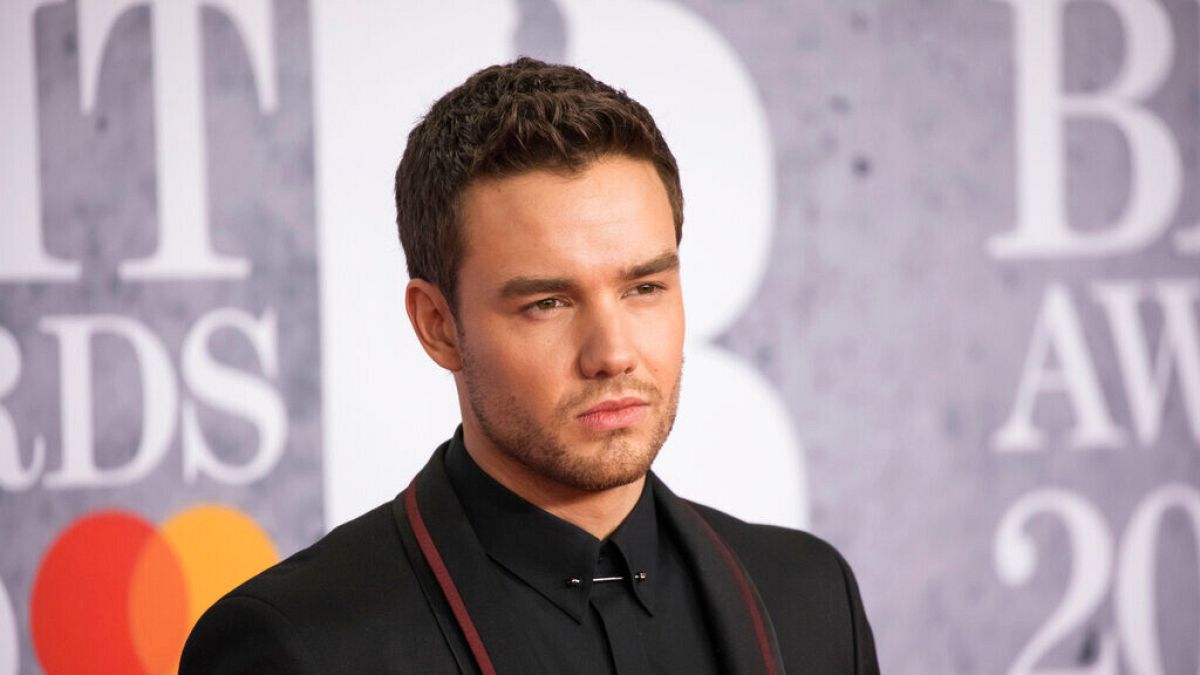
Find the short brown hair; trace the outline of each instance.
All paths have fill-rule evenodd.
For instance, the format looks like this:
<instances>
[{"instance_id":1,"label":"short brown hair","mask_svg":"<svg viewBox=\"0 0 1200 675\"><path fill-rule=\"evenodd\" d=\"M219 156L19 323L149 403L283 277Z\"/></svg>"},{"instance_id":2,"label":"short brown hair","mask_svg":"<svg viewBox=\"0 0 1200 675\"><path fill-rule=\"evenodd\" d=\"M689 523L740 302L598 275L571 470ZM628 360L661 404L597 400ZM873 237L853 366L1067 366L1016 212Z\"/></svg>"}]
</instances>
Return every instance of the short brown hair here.
<instances>
[{"instance_id":1,"label":"short brown hair","mask_svg":"<svg viewBox=\"0 0 1200 675\"><path fill-rule=\"evenodd\" d=\"M582 69L522 57L513 63L485 68L439 99L411 132L394 180L399 235L406 256L409 276L435 283L456 309L456 276L465 248L459 211L460 198L471 181L487 178L501 178L536 169L582 170L603 155L618 154L652 161L663 183L673 212L677 243L682 235L683 199L676 161L647 109L623 92L598 81Z\"/></svg>"}]
</instances>

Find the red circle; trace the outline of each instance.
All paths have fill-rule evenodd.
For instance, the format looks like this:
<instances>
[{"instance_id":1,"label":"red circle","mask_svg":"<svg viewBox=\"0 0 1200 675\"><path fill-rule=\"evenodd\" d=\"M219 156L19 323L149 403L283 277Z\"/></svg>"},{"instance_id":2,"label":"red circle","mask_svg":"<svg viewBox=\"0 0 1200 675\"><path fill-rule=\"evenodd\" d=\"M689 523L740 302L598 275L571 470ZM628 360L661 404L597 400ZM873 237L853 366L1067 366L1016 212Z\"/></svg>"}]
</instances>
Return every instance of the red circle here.
<instances>
[{"instance_id":1,"label":"red circle","mask_svg":"<svg viewBox=\"0 0 1200 675\"><path fill-rule=\"evenodd\" d=\"M143 667L130 634L130 593L137 563L145 546L158 536L154 527L135 515L117 511L101 511L78 520L62 533L46 553L33 586L31 601L32 638L39 659L46 673L75 673L97 671L132 673L143 672Z\"/></svg>"}]
</instances>

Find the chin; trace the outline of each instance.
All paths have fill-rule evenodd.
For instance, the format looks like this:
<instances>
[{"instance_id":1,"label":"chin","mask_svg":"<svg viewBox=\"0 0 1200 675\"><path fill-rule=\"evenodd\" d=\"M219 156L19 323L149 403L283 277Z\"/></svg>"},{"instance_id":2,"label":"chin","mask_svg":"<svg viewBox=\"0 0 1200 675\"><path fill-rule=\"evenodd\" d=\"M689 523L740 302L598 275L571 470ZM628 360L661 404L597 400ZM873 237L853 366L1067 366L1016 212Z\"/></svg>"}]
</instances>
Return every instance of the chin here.
<instances>
[{"instance_id":1,"label":"chin","mask_svg":"<svg viewBox=\"0 0 1200 675\"><path fill-rule=\"evenodd\" d=\"M576 463L568 461L562 468L569 485L578 489L589 491L602 491L624 486L639 480L647 474L658 452L658 448L647 447L648 439L636 438L626 429L606 433L607 437L598 441L602 446L593 453L590 461Z\"/></svg>"},{"instance_id":2,"label":"chin","mask_svg":"<svg viewBox=\"0 0 1200 675\"><path fill-rule=\"evenodd\" d=\"M601 492L625 486L630 484L644 477L648 471L648 466L644 469L626 472L607 472L584 475L572 475L565 484L575 489L586 492Z\"/></svg>"}]
</instances>

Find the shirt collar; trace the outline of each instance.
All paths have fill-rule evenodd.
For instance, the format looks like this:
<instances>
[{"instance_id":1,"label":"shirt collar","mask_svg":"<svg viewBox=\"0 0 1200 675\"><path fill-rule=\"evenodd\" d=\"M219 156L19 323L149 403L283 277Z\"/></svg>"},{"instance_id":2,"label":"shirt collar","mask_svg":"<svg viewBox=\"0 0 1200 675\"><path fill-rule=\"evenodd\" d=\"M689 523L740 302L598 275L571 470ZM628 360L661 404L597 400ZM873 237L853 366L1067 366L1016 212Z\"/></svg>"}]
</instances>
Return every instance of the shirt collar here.
<instances>
[{"instance_id":1,"label":"shirt collar","mask_svg":"<svg viewBox=\"0 0 1200 675\"><path fill-rule=\"evenodd\" d=\"M522 580L580 623L586 614L601 547L604 543L582 529L535 506L501 485L479 467L465 450L460 426L453 437L445 457L447 475L479 540L488 556ZM648 479L635 507L609 539L620 552L623 562L625 580L617 583L628 584L646 611L653 614L653 587L657 579L658 529L653 496ZM645 571L645 581L635 581L632 575ZM572 578L581 580L577 586L567 583Z\"/></svg>"},{"instance_id":2,"label":"shirt collar","mask_svg":"<svg viewBox=\"0 0 1200 675\"><path fill-rule=\"evenodd\" d=\"M647 478L638 501L631 512L617 529L610 535L609 540L619 549L627 564L626 579L625 583L630 584L636 597L648 613L653 614L653 589L660 583L658 575L658 532L656 508L650 481ZM644 578L640 581L635 580L633 576L644 572Z\"/></svg>"}]
</instances>

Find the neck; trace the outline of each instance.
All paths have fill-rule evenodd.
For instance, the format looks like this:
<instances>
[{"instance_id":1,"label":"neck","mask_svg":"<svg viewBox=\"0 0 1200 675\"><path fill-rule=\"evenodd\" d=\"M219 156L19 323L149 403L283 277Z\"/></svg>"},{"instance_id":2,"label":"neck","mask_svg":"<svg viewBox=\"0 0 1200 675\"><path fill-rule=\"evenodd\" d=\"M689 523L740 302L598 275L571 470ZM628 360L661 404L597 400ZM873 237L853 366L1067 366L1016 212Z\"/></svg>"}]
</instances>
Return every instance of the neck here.
<instances>
[{"instance_id":1,"label":"neck","mask_svg":"<svg viewBox=\"0 0 1200 675\"><path fill-rule=\"evenodd\" d=\"M468 454L483 471L506 488L537 507L582 529L598 539L605 539L621 524L635 506L641 494L645 481L644 475L631 483L600 491L581 490L542 476L495 447L473 429L473 425L464 425L464 441Z\"/></svg>"}]
</instances>

